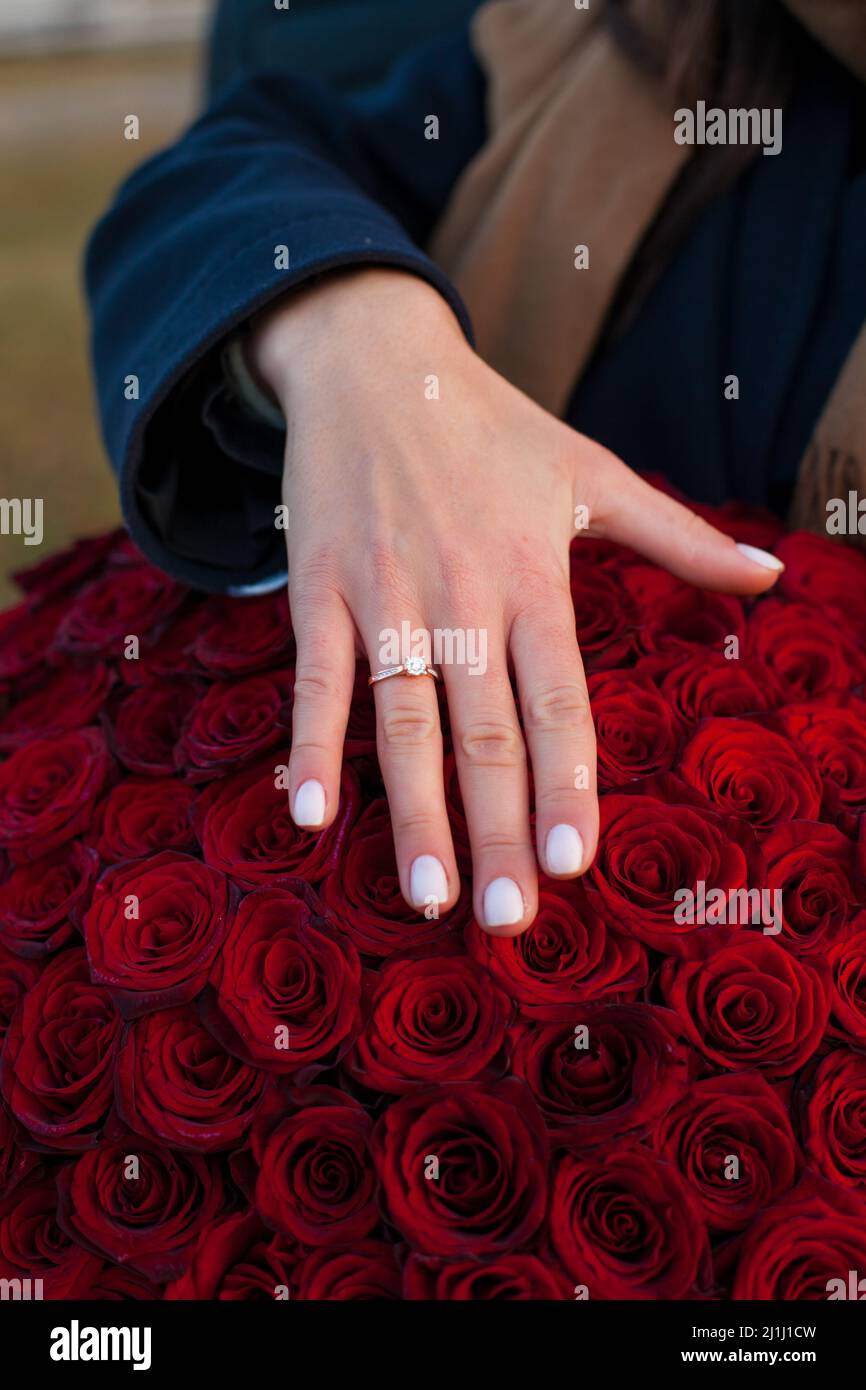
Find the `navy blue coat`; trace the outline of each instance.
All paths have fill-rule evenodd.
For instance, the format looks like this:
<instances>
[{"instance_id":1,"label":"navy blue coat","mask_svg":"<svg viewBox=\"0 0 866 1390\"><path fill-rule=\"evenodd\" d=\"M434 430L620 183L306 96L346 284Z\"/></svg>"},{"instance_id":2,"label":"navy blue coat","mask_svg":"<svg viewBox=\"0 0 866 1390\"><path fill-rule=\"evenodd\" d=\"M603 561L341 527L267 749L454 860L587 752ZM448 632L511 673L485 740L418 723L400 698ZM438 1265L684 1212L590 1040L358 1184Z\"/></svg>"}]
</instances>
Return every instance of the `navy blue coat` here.
<instances>
[{"instance_id":1,"label":"navy blue coat","mask_svg":"<svg viewBox=\"0 0 866 1390\"><path fill-rule=\"evenodd\" d=\"M177 143L133 173L92 235L86 258L94 369L104 439L119 479L124 517L139 546L158 564L197 586L215 591L268 582L285 570L282 533L273 528L285 434L251 417L227 388L220 346L255 311L296 285L339 266L372 263L398 267L429 280L449 301L471 337L471 324L455 289L422 250L461 172L485 140L485 83L464 31L417 50L374 90L346 98L303 76L277 71L252 76L228 89ZM603 343L575 389L566 418L642 471L663 473L693 498L714 503L733 496L784 509L812 428L866 316L866 187L863 90L817 47L785 115L783 152L775 158L757 157L737 183L706 208L624 335ZM730 373L740 376L740 401L725 401L722 384ZM439 115L440 139L424 139L425 116ZM289 249L289 269L275 268L275 247Z\"/></svg>"}]
</instances>

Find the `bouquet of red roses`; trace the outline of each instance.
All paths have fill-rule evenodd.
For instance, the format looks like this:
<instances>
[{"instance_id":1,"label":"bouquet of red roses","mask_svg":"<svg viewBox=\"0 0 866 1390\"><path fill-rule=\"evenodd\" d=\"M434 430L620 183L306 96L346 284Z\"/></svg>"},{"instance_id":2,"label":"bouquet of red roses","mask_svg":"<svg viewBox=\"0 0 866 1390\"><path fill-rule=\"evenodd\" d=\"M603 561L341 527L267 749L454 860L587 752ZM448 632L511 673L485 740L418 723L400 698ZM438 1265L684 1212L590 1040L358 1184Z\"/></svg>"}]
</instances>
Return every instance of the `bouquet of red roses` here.
<instances>
[{"instance_id":1,"label":"bouquet of red roses","mask_svg":"<svg viewBox=\"0 0 866 1390\"><path fill-rule=\"evenodd\" d=\"M773 596L752 604L695 590L615 546L583 538L573 546L572 589L599 741L602 836L598 859L582 881L542 881L539 918L523 937L491 938L472 919L469 894L442 920L413 915L400 896L375 746L372 696L359 672L337 821L320 836L295 828L280 777L290 735L294 652L285 595L235 600L194 595L148 565L121 534L85 542L19 576L25 596L0 622L0 1278L41 1279L44 1298L825 1299L866 1264L866 709L866 558L733 505L711 513L714 524L779 555L787 566ZM468 876L468 841L452 757L445 770L458 863Z\"/></svg>"}]
</instances>

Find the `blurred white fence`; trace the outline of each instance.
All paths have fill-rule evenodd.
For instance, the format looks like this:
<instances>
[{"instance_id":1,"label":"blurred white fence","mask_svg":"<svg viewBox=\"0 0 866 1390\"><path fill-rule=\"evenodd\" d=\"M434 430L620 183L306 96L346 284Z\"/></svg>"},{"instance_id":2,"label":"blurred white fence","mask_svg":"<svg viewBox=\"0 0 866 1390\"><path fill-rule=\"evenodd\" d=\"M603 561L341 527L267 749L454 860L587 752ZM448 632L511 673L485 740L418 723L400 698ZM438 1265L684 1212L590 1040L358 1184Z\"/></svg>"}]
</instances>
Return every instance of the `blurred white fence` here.
<instances>
[{"instance_id":1,"label":"blurred white fence","mask_svg":"<svg viewBox=\"0 0 866 1390\"><path fill-rule=\"evenodd\" d=\"M175 42L196 38L202 35L211 6L210 0L0 0L0 54L9 54Z\"/></svg>"}]
</instances>

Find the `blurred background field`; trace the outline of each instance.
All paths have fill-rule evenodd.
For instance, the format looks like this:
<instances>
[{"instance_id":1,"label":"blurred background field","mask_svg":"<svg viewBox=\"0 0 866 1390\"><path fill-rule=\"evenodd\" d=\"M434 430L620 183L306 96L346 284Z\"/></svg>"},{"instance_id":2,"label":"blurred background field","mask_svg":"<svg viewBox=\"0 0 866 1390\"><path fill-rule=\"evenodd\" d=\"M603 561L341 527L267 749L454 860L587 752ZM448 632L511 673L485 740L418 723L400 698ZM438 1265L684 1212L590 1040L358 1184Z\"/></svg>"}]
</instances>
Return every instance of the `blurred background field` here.
<instances>
[{"instance_id":1,"label":"blurred background field","mask_svg":"<svg viewBox=\"0 0 866 1390\"><path fill-rule=\"evenodd\" d=\"M290 5L268 0L0 0L0 475L0 498L43 499L44 538L42 546L25 546L22 537L0 535L0 609L16 599L9 572L46 556L74 538L103 530L119 520L116 493L98 435L87 357L86 325L81 292L81 252L89 230L123 177L176 135L202 103L207 74L211 91L265 65L317 77L344 94L372 86L400 54L466 22L479 0L437 0L434 6L415 0L292 0ZM140 140L124 139L124 119L131 114L140 118Z\"/></svg>"},{"instance_id":2,"label":"blurred background field","mask_svg":"<svg viewBox=\"0 0 866 1390\"><path fill-rule=\"evenodd\" d=\"M81 288L81 252L90 228L123 177L150 153L168 141L195 111L200 96L201 43L206 7L194 0L6 0L0 8L0 359L0 497L44 498L44 538L42 546L25 546L22 537L0 535L0 609L16 598L9 572L50 553L74 538L113 526L118 520L116 492L98 433L88 368L86 327ZM124 117L138 115L141 139L124 139Z\"/></svg>"}]
</instances>

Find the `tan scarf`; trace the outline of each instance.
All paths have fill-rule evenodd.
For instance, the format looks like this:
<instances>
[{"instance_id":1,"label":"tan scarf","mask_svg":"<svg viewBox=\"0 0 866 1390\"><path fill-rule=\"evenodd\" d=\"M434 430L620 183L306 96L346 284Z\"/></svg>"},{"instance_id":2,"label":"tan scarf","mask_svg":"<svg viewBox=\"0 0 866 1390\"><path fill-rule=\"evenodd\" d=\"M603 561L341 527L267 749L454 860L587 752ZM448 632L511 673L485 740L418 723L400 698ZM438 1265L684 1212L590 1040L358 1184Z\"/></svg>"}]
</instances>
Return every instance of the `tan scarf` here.
<instances>
[{"instance_id":1,"label":"tan scarf","mask_svg":"<svg viewBox=\"0 0 866 1390\"><path fill-rule=\"evenodd\" d=\"M473 45L487 77L489 140L461 177L431 242L431 254L453 278L473 317L479 353L503 375L552 412L562 414L577 380L587 365L628 265L694 150L675 142L673 106L662 84L638 69L618 48L602 18L604 0L589 0L589 9L576 9L573 0L489 0L474 17ZM854 489L866 496L866 329L864 325L821 416L799 472L791 519L796 526L826 531L826 501ZM866 81L866 0L786 0L789 9L825 46L862 79ZM588 269L575 269L580 245L588 248ZM640 0L651 20L653 0Z\"/></svg>"}]
</instances>

